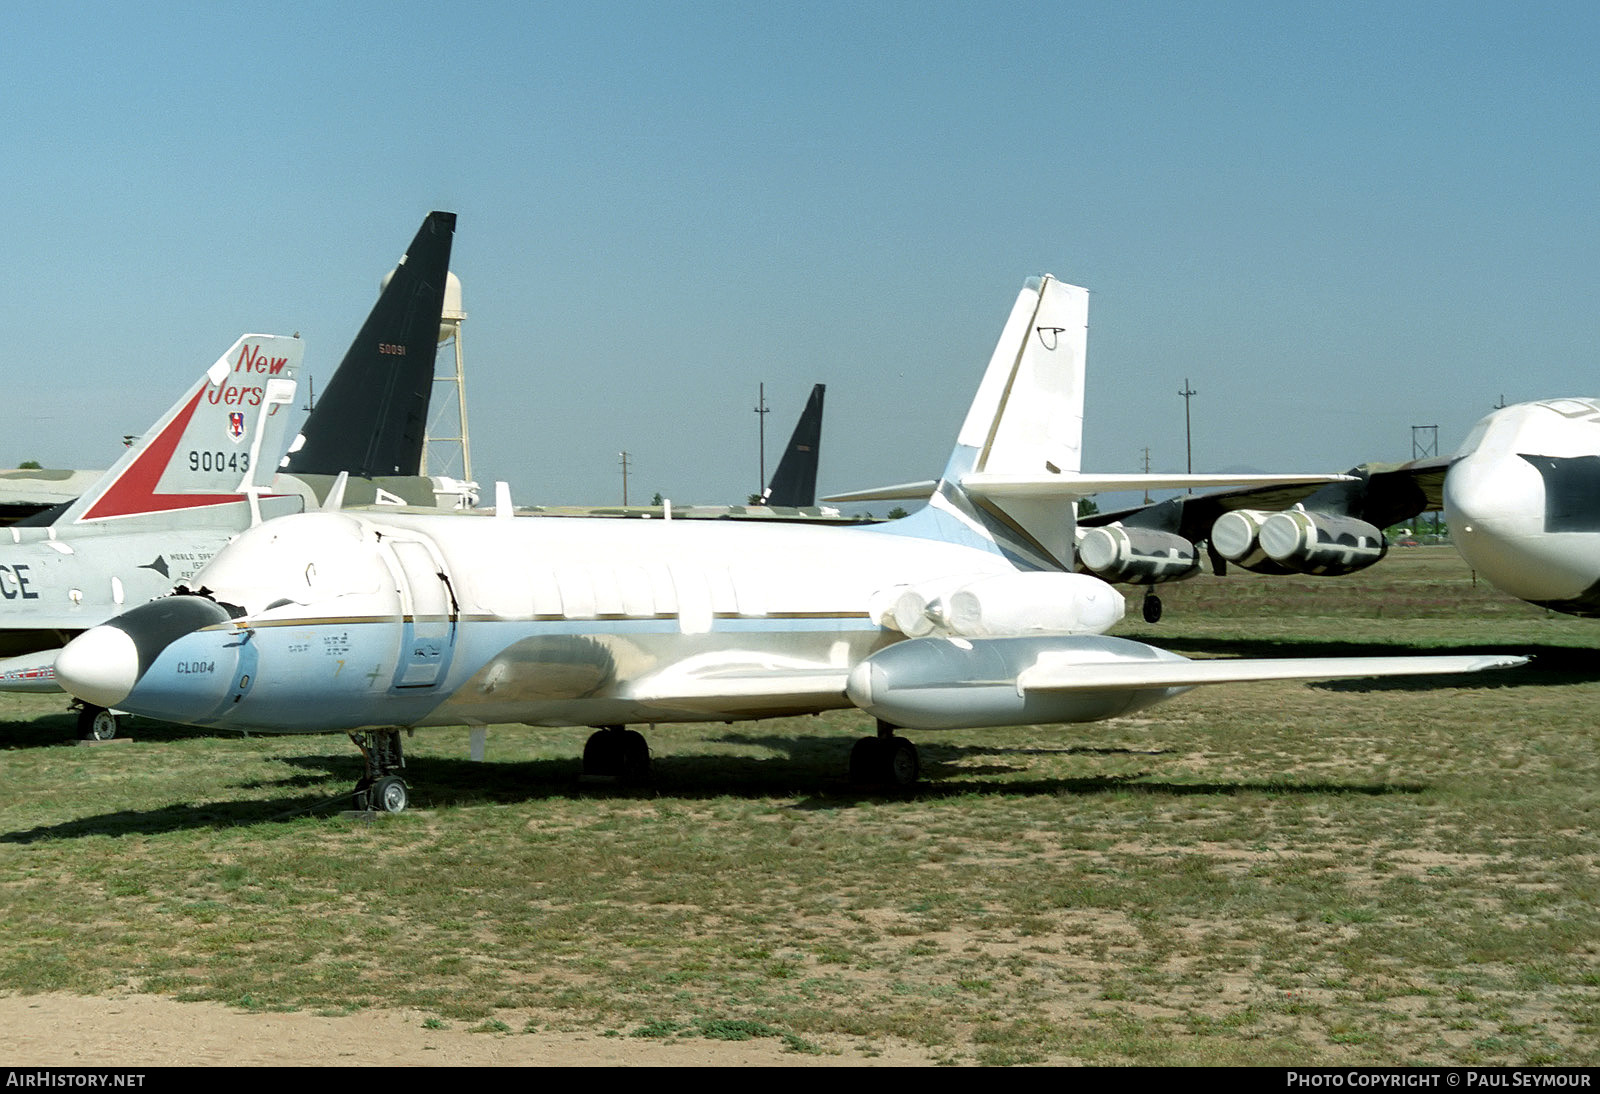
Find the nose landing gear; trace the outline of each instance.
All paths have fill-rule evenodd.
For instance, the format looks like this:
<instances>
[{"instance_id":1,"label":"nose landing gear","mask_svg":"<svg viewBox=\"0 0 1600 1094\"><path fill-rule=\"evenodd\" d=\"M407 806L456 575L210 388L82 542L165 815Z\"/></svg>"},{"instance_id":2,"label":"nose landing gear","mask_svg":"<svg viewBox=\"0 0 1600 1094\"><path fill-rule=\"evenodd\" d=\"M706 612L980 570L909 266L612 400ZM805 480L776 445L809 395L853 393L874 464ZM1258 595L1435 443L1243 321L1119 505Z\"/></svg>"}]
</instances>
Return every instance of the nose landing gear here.
<instances>
[{"instance_id":1,"label":"nose landing gear","mask_svg":"<svg viewBox=\"0 0 1600 1094\"><path fill-rule=\"evenodd\" d=\"M354 795L356 809L361 811L395 813L404 812L409 800L408 785L396 772L405 767L400 737L400 729L366 730L349 735L366 761L366 773L356 785Z\"/></svg>"}]
</instances>

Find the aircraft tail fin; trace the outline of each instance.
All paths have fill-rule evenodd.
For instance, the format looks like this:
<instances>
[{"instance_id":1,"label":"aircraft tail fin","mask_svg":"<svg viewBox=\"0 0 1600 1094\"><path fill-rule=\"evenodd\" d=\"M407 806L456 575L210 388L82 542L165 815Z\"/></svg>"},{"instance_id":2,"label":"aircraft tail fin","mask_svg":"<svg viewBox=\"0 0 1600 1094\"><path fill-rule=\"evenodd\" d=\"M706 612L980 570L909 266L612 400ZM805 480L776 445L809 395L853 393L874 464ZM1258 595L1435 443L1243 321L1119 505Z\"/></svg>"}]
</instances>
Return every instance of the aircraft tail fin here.
<instances>
[{"instance_id":1,"label":"aircraft tail fin","mask_svg":"<svg viewBox=\"0 0 1600 1094\"><path fill-rule=\"evenodd\" d=\"M289 474L334 476L346 470L354 477L419 476L456 215L437 211L428 215L281 464Z\"/></svg>"},{"instance_id":2,"label":"aircraft tail fin","mask_svg":"<svg viewBox=\"0 0 1600 1094\"><path fill-rule=\"evenodd\" d=\"M282 450L305 344L296 337L251 334L242 336L92 487L68 507L54 523L60 526L106 521L127 521L185 510L198 510L256 499L272 484L277 456ZM241 524L249 524L241 511Z\"/></svg>"},{"instance_id":3,"label":"aircraft tail fin","mask_svg":"<svg viewBox=\"0 0 1600 1094\"><path fill-rule=\"evenodd\" d=\"M1044 276L1027 280L1012 309L957 438L956 446L926 508L890 528L903 534L967 542L997 551L1024 570L1071 568L1075 524L1072 504L1063 497L1062 488L1081 468L1088 290Z\"/></svg>"},{"instance_id":4,"label":"aircraft tail fin","mask_svg":"<svg viewBox=\"0 0 1600 1094\"><path fill-rule=\"evenodd\" d=\"M762 504L789 507L807 507L815 504L815 490L820 451L820 443L825 385L819 383L814 385L801 416L762 499Z\"/></svg>"},{"instance_id":5,"label":"aircraft tail fin","mask_svg":"<svg viewBox=\"0 0 1600 1094\"><path fill-rule=\"evenodd\" d=\"M1332 482L1342 475L1188 475L1086 474L1081 470L1086 366L1088 291L1046 275L1028 280L1018 297L959 434L956 446L926 508L901 523L903 533L969 542L1000 552L1021 569L1073 569L1077 500L1103 491ZM905 496L913 485L882 491L879 497ZM861 492L847 500L863 500L869 492Z\"/></svg>"}]
</instances>

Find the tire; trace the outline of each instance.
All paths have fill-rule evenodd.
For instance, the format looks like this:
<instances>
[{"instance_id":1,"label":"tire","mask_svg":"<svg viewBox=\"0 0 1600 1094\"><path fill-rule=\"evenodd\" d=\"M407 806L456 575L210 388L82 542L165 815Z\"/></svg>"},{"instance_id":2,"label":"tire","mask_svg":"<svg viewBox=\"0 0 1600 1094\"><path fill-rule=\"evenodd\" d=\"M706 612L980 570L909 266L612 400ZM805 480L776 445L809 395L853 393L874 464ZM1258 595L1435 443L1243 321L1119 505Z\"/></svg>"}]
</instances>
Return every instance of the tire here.
<instances>
[{"instance_id":1,"label":"tire","mask_svg":"<svg viewBox=\"0 0 1600 1094\"><path fill-rule=\"evenodd\" d=\"M638 785L649 782L651 772L651 758L648 744L644 736L636 731L628 730L621 734L618 762L618 766L621 778L626 783Z\"/></svg>"},{"instance_id":2,"label":"tire","mask_svg":"<svg viewBox=\"0 0 1600 1094\"><path fill-rule=\"evenodd\" d=\"M613 731L598 730L586 740L582 758L582 774L589 777L614 777L622 773L623 759L622 751Z\"/></svg>"},{"instance_id":3,"label":"tire","mask_svg":"<svg viewBox=\"0 0 1600 1094\"><path fill-rule=\"evenodd\" d=\"M79 711L77 725L79 739L86 741L103 741L115 738L119 728L119 717L105 708L86 706Z\"/></svg>"},{"instance_id":4,"label":"tire","mask_svg":"<svg viewBox=\"0 0 1600 1094\"><path fill-rule=\"evenodd\" d=\"M920 775L920 763L918 753L914 744L905 738L895 737L889 740L883 759L883 780L886 785L900 789L910 788L918 782Z\"/></svg>"},{"instance_id":5,"label":"tire","mask_svg":"<svg viewBox=\"0 0 1600 1094\"><path fill-rule=\"evenodd\" d=\"M409 798L407 786L399 776L385 776L377 781L368 792L369 805L374 811L395 814L402 812L407 808Z\"/></svg>"},{"instance_id":6,"label":"tire","mask_svg":"<svg viewBox=\"0 0 1600 1094\"><path fill-rule=\"evenodd\" d=\"M876 785L881 781L885 765L883 761L884 750L879 739L875 737L863 737L856 742L851 751L849 762L849 782L855 786L867 786Z\"/></svg>"}]
</instances>

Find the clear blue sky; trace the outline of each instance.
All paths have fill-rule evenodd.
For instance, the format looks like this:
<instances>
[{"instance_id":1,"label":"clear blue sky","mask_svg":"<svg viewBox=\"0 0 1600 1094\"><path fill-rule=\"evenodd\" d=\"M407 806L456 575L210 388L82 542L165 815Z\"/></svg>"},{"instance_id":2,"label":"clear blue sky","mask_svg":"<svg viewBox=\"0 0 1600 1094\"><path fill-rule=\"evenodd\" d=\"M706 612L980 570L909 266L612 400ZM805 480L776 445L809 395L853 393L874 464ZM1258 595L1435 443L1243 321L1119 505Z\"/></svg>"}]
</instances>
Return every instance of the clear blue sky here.
<instances>
[{"instance_id":1,"label":"clear blue sky","mask_svg":"<svg viewBox=\"0 0 1600 1094\"><path fill-rule=\"evenodd\" d=\"M630 451L635 499L658 489L683 502L736 501L756 487L756 384L767 383L772 461L813 382L829 384L820 486L826 492L938 473L1009 305L1025 276L1046 270L1091 289L1087 467L1102 470L1183 469L1183 379L1194 387L1195 470L1338 470L1364 459L1408 459L1412 424L1437 424L1446 451L1497 401L1595 393L1600 323L1600 94L1594 74L1600 7L1590 3L533 4L22 4L6 2L0 179L6 242L0 325L6 395L0 465L106 466L122 434L141 431L243 330L304 334L319 383L342 355L388 270L430 208L459 213L454 266L465 285L468 391L477 478L510 480L519 503L616 502L619 449Z\"/></svg>"}]
</instances>

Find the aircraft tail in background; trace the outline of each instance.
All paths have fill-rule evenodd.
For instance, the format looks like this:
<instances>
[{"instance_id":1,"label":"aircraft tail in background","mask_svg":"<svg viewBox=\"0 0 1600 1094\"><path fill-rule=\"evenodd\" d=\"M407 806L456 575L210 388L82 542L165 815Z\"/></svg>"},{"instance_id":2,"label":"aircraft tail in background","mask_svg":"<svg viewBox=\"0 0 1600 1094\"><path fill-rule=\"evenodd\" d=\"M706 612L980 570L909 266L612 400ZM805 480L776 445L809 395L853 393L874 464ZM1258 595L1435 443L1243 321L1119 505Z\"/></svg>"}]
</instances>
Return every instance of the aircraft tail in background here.
<instances>
[{"instance_id":1,"label":"aircraft tail in background","mask_svg":"<svg viewBox=\"0 0 1600 1094\"><path fill-rule=\"evenodd\" d=\"M347 471L352 478L409 477L419 476L456 216L453 212L429 213L283 461L282 469L295 476L334 476Z\"/></svg>"},{"instance_id":2,"label":"aircraft tail in background","mask_svg":"<svg viewBox=\"0 0 1600 1094\"><path fill-rule=\"evenodd\" d=\"M165 525L173 512L201 510L241 502L268 489L276 472L275 462L283 447L305 345L296 336L244 335L90 488L50 523L62 528L111 522L124 529L146 518Z\"/></svg>"},{"instance_id":3,"label":"aircraft tail in background","mask_svg":"<svg viewBox=\"0 0 1600 1094\"><path fill-rule=\"evenodd\" d=\"M769 506L802 508L814 505L820 447L825 385L818 382L813 388L806 405L761 502Z\"/></svg>"}]
</instances>

